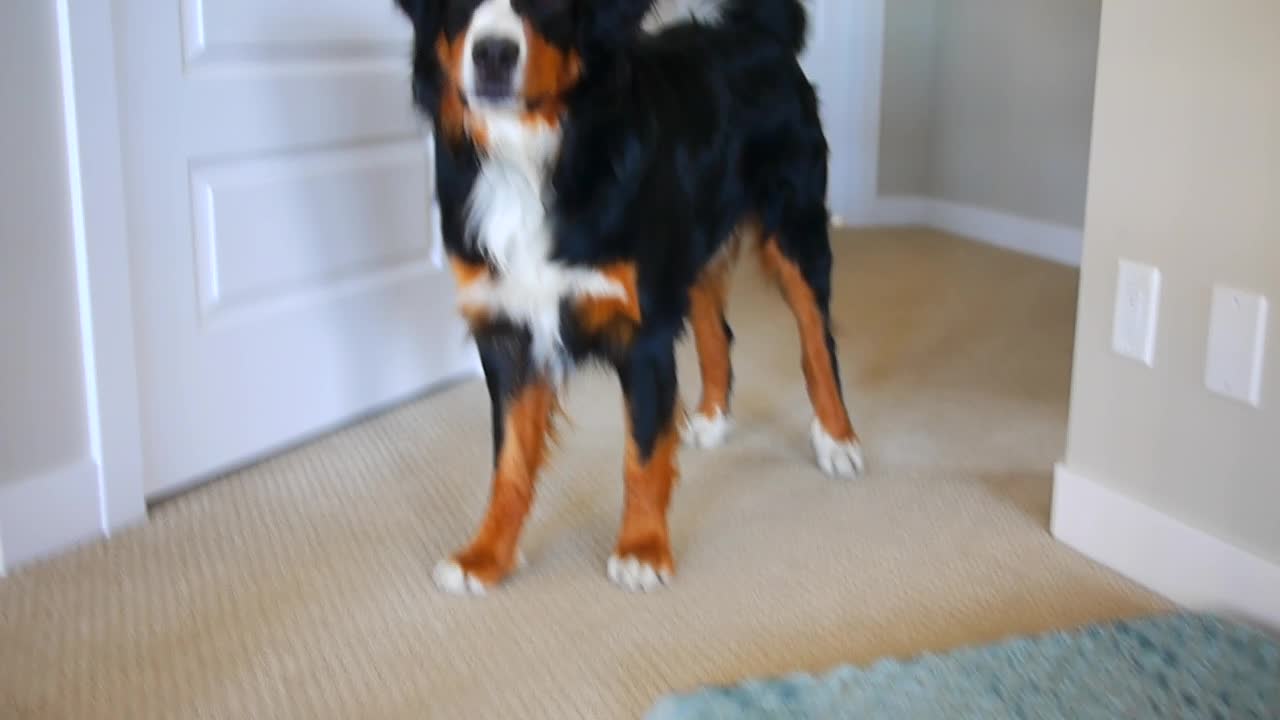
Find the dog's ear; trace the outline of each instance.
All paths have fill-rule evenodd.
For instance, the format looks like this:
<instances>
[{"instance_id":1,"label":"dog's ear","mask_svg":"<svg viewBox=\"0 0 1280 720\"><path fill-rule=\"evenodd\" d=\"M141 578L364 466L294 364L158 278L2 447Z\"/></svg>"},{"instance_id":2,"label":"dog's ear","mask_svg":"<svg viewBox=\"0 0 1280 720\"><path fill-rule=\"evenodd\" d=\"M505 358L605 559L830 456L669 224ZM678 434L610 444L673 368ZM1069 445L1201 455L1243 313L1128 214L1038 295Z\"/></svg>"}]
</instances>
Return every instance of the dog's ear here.
<instances>
[{"instance_id":1,"label":"dog's ear","mask_svg":"<svg viewBox=\"0 0 1280 720\"><path fill-rule=\"evenodd\" d=\"M442 78L435 47L437 39L443 28L446 0L396 0L397 5L412 23L414 28L414 45L412 86L415 103L429 114L433 115L437 113L440 100Z\"/></svg>"},{"instance_id":2,"label":"dog's ear","mask_svg":"<svg viewBox=\"0 0 1280 720\"><path fill-rule=\"evenodd\" d=\"M425 5L431 4L429 0L396 0L396 4L400 7L401 11L411 20L416 20L416 18Z\"/></svg>"},{"instance_id":3,"label":"dog's ear","mask_svg":"<svg viewBox=\"0 0 1280 720\"><path fill-rule=\"evenodd\" d=\"M583 50L591 55L613 52L629 45L639 33L644 20L655 4L656 0L579 0L580 10L579 39Z\"/></svg>"},{"instance_id":4,"label":"dog's ear","mask_svg":"<svg viewBox=\"0 0 1280 720\"><path fill-rule=\"evenodd\" d=\"M438 32L442 21L443 7L445 0L395 0L401 10L412 22L419 37L433 39Z\"/></svg>"}]
</instances>

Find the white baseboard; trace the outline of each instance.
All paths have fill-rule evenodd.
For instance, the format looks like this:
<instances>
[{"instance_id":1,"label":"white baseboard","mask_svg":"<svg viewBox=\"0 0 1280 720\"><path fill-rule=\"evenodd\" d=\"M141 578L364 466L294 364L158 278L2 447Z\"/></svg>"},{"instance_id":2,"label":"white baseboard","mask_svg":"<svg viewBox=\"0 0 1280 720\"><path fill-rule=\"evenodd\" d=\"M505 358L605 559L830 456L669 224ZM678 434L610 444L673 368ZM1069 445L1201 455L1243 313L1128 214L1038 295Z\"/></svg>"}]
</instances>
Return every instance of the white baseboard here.
<instances>
[{"instance_id":1,"label":"white baseboard","mask_svg":"<svg viewBox=\"0 0 1280 720\"><path fill-rule=\"evenodd\" d=\"M1059 464L1055 470L1051 531L1057 539L1085 555L1192 611L1211 613L1248 622L1280 632L1280 567L1082 476Z\"/></svg>"},{"instance_id":2,"label":"white baseboard","mask_svg":"<svg viewBox=\"0 0 1280 720\"><path fill-rule=\"evenodd\" d=\"M97 464L87 459L80 462L31 477L0 484L0 577L18 567L86 541L102 537L103 532Z\"/></svg>"},{"instance_id":3,"label":"white baseboard","mask_svg":"<svg viewBox=\"0 0 1280 720\"><path fill-rule=\"evenodd\" d=\"M1040 221L978 207L958 204L932 198L903 196L885 196L878 198L871 214L873 224L896 226L921 225L1007 249L1063 264L1078 267L1081 263L1083 244L1083 231L1079 229Z\"/></svg>"}]
</instances>

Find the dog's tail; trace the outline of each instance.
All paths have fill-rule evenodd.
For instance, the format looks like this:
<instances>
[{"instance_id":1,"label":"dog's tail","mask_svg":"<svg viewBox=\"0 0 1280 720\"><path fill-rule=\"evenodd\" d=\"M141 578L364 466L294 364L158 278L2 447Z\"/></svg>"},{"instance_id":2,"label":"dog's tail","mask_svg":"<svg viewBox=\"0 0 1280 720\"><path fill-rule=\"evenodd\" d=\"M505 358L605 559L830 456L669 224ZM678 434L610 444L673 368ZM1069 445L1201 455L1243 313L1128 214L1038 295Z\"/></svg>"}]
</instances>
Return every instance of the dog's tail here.
<instances>
[{"instance_id":1,"label":"dog's tail","mask_svg":"<svg viewBox=\"0 0 1280 720\"><path fill-rule=\"evenodd\" d=\"M722 0L720 11L720 23L724 27L765 37L782 45L792 53L799 54L805 48L808 22L807 12L801 0Z\"/></svg>"}]
</instances>

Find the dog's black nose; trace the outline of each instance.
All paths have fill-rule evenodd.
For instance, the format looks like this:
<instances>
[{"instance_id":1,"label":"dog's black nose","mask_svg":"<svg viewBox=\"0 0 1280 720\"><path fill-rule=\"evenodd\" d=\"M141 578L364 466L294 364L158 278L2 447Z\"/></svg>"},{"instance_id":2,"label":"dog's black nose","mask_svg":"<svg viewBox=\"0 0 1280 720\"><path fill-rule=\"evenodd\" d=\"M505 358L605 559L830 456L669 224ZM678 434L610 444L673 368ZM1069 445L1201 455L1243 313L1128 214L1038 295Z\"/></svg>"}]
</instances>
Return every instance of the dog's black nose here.
<instances>
[{"instance_id":1,"label":"dog's black nose","mask_svg":"<svg viewBox=\"0 0 1280 720\"><path fill-rule=\"evenodd\" d=\"M515 68L519 58L520 50L519 46L515 41L505 38L481 38L474 43L472 55L474 63L479 75L487 80L506 80Z\"/></svg>"}]
</instances>

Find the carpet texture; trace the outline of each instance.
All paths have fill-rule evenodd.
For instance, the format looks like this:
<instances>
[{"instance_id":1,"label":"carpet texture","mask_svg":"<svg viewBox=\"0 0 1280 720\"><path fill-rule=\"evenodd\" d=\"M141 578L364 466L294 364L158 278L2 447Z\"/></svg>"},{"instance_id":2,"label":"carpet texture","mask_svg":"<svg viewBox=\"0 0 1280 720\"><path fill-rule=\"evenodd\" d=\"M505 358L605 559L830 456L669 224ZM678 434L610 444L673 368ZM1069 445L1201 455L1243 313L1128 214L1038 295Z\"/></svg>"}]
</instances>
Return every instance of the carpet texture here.
<instances>
[{"instance_id":1,"label":"carpet texture","mask_svg":"<svg viewBox=\"0 0 1280 720\"><path fill-rule=\"evenodd\" d=\"M723 449L682 452L683 475L670 518L680 576L671 590L652 596L629 596L608 584L603 571L620 520L623 416L616 381L602 374L579 376L565 399L570 425L546 475L523 544L530 566L498 592L482 600L443 597L429 581L434 561L467 539L486 502L491 457L486 393L480 381L456 386L221 479L154 508L148 524L0 581L0 718L636 718L667 693L762 676L905 656L1161 610L1165 604L1054 542L1048 532L1052 466L1063 451L1077 277L1074 271L929 232L906 230L840 233L833 305L848 401L869 453L870 475L854 484L829 480L814 466L795 326L784 305L745 256L733 295L736 430ZM685 399L697 400L696 364L687 344L680 354Z\"/></svg>"},{"instance_id":2,"label":"carpet texture","mask_svg":"<svg viewBox=\"0 0 1280 720\"><path fill-rule=\"evenodd\" d=\"M909 662L883 661L863 670L846 664L820 677L804 673L764 680L754 680L662 699L645 720L971 720L1109 720L1116 718L1149 718L1165 720L1275 720L1280 717L1280 644L1262 633L1245 626L1210 617L1187 614L1170 615L1095 625L1075 631L1050 633L942 655L929 655Z\"/></svg>"}]
</instances>

